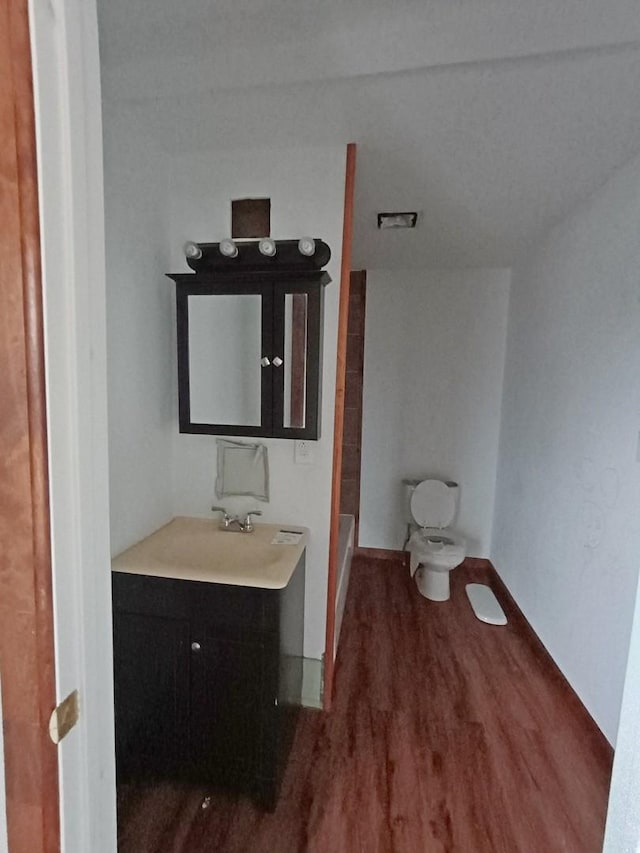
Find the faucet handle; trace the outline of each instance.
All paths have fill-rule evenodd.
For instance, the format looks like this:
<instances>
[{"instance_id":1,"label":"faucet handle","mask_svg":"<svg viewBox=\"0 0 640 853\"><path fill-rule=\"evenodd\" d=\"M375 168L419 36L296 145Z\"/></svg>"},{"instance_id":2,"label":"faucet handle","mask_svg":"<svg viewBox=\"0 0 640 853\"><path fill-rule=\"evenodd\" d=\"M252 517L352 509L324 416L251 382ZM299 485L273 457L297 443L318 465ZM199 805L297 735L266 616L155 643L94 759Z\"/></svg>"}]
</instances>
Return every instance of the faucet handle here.
<instances>
[{"instance_id":1,"label":"faucet handle","mask_svg":"<svg viewBox=\"0 0 640 853\"><path fill-rule=\"evenodd\" d=\"M231 517L224 507L218 506L212 506L211 509L212 512L218 512L222 513L223 519L222 517L221 525L225 527L225 528L229 526L231 519Z\"/></svg>"},{"instance_id":2,"label":"faucet handle","mask_svg":"<svg viewBox=\"0 0 640 853\"><path fill-rule=\"evenodd\" d=\"M252 520L252 516L261 516L263 511L257 510L253 510L246 513L245 519L243 525L242 525L244 532L251 532L254 528Z\"/></svg>"}]
</instances>

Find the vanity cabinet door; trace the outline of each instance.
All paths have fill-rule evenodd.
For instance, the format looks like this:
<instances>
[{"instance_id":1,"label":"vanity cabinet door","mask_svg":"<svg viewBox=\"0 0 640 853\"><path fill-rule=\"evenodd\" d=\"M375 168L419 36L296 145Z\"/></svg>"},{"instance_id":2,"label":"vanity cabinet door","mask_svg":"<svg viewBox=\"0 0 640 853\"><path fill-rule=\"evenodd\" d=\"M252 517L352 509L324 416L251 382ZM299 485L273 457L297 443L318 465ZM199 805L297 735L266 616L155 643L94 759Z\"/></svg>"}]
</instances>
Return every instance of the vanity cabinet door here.
<instances>
[{"instance_id":1,"label":"vanity cabinet door","mask_svg":"<svg viewBox=\"0 0 640 853\"><path fill-rule=\"evenodd\" d=\"M119 781L146 776L164 778L178 775L186 754L186 736L189 706L188 698L189 682L189 621L182 619L174 619L146 614L115 611L114 616L114 667L115 715L117 766Z\"/></svg>"},{"instance_id":2,"label":"vanity cabinet door","mask_svg":"<svg viewBox=\"0 0 640 853\"><path fill-rule=\"evenodd\" d=\"M301 692L304 594L304 554L285 590L267 590L120 573L113 574L115 710L117 771L119 783L139 779L179 779L251 792L265 808L273 810L294 732Z\"/></svg>"},{"instance_id":3,"label":"vanity cabinet door","mask_svg":"<svg viewBox=\"0 0 640 853\"><path fill-rule=\"evenodd\" d=\"M224 636L212 626L192 627L191 679L190 752L196 775L204 781L215 779L231 783L245 784L258 773L263 733L263 717L266 685L265 678L268 656L274 654L259 636Z\"/></svg>"}]
</instances>

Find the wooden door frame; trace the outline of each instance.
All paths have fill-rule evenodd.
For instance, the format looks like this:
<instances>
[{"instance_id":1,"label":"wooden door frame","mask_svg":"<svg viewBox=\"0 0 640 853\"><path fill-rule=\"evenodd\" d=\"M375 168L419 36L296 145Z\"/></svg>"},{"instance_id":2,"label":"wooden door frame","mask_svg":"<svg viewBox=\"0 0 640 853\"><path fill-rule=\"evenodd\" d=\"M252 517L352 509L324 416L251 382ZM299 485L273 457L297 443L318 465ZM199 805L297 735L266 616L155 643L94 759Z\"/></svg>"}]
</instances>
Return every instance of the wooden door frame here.
<instances>
[{"instance_id":1,"label":"wooden door frame","mask_svg":"<svg viewBox=\"0 0 640 853\"><path fill-rule=\"evenodd\" d=\"M344 210L338 324L335 403L331 501L325 647L323 706L326 711L330 710L332 701L335 657L335 626L338 562L339 530L345 397L347 343L353 225L356 155L356 143L348 143L346 156Z\"/></svg>"},{"instance_id":2,"label":"wooden door frame","mask_svg":"<svg viewBox=\"0 0 640 853\"><path fill-rule=\"evenodd\" d=\"M0 302L0 349L2 364L0 375L0 522L3 536L0 563L0 636L6 796L7 835L10 853L53 853L60 849L59 797L57 751L48 734L48 720L56 700L49 502L42 290L34 103L28 8L27 0L0 0L2 57L1 96L2 144L0 148L0 178L3 182L0 213Z\"/></svg>"}]
</instances>

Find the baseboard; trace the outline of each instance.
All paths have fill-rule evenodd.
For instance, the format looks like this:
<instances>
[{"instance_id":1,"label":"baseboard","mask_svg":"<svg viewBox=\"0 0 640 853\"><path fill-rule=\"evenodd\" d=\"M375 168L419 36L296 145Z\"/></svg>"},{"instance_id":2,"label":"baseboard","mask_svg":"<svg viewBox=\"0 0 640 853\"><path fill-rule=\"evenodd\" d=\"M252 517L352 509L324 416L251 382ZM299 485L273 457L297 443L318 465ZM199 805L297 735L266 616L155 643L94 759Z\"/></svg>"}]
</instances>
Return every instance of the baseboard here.
<instances>
[{"instance_id":1,"label":"baseboard","mask_svg":"<svg viewBox=\"0 0 640 853\"><path fill-rule=\"evenodd\" d=\"M301 704L305 707L317 709L323 709L323 661L319 659L303 658L303 680Z\"/></svg>"}]
</instances>

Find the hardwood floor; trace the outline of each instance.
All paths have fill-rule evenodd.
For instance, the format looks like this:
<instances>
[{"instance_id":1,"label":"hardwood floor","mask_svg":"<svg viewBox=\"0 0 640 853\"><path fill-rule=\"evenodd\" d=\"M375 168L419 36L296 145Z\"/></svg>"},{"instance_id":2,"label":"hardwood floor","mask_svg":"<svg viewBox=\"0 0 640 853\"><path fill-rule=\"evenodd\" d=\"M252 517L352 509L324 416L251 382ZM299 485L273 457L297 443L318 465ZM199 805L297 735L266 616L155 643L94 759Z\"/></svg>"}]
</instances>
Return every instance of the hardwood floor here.
<instances>
[{"instance_id":1,"label":"hardwood floor","mask_svg":"<svg viewBox=\"0 0 640 853\"><path fill-rule=\"evenodd\" d=\"M596 853L601 850L612 756L612 751L522 618L492 569L462 566L452 573L452 599L446 603L429 602L419 595L400 562L355 558L338 656L334 707L330 715L304 710L276 813L263 814L249 802L207 790L166 784L152 788L123 788L119 793L119 853L352 853L508 853ZM511 621L506 628L485 625L474 618L463 588L470 580L491 583Z\"/></svg>"}]
</instances>

